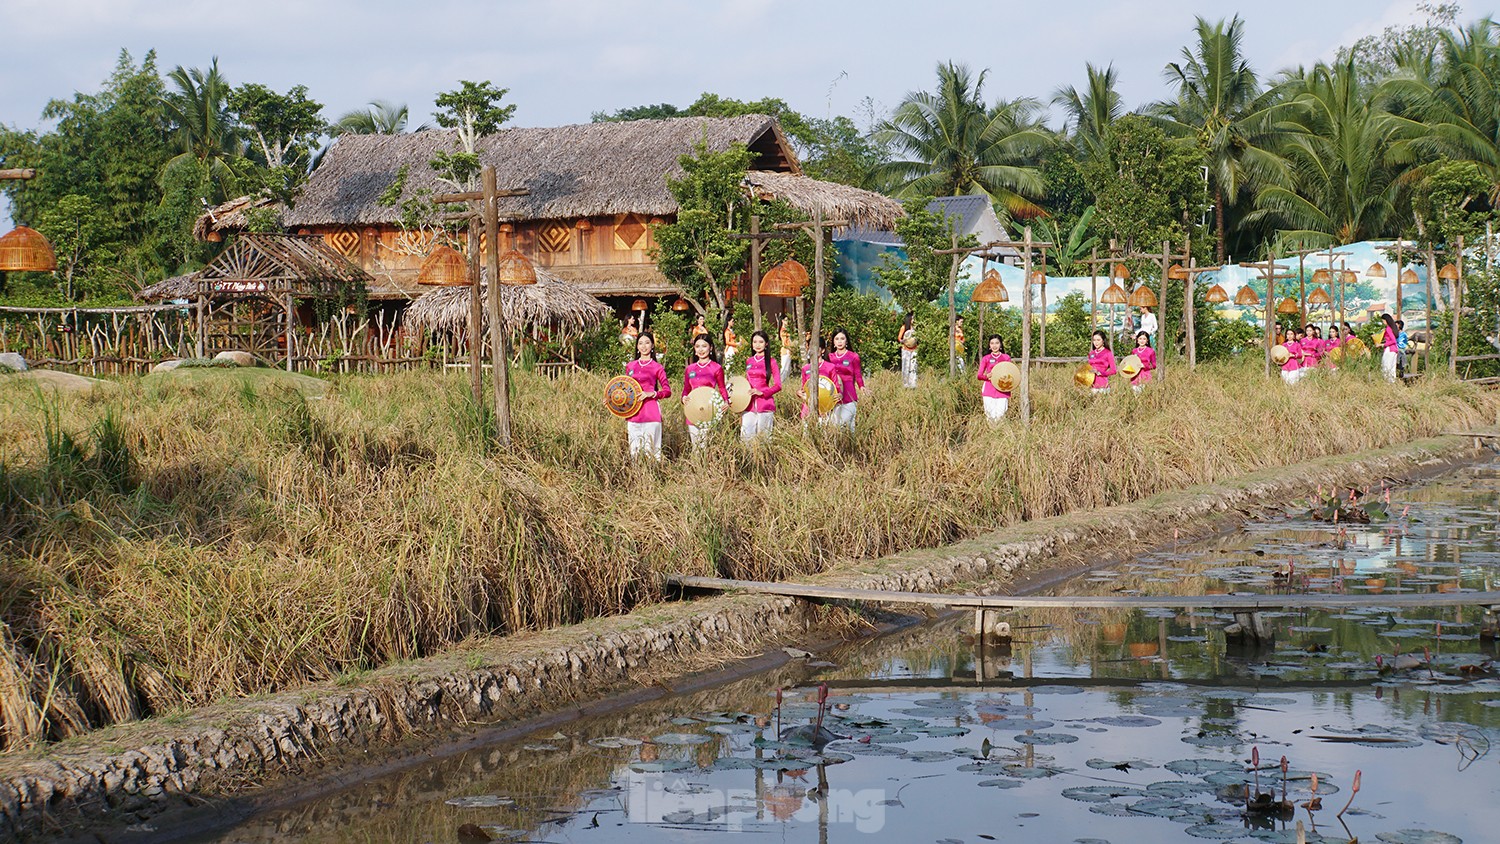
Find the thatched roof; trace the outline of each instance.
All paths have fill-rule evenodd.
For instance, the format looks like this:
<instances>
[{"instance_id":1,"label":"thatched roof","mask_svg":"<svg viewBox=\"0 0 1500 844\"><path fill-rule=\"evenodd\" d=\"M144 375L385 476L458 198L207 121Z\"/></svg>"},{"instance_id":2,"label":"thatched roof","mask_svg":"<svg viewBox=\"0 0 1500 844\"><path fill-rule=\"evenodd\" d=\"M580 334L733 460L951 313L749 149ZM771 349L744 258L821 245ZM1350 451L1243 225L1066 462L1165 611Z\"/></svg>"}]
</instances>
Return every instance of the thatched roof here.
<instances>
[{"instance_id":1,"label":"thatched roof","mask_svg":"<svg viewBox=\"0 0 1500 844\"><path fill-rule=\"evenodd\" d=\"M162 302L180 299L191 299L196 297L197 293L198 277L196 273L190 273L170 277L144 288L138 293L136 298L145 301Z\"/></svg>"},{"instance_id":2,"label":"thatched roof","mask_svg":"<svg viewBox=\"0 0 1500 844\"><path fill-rule=\"evenodd\" d=\"M241 196L227 201L208 210L196 220L193 230L194 237L201 241L208 240L210 232L229 233L243 231L248 227L245 211L253 209L272 208L276 210L279 218L283 212L276 199L268 197Z\"/></svg>"},{"instance_id":3,"label":"thatched roof","mask_svg":"<svg viewBox=\"0 0 1500 844\"><path fill-rule=\"evenodd\" d=\"M700 141L716 152L741 142L758 154L755 166L768 170L800 171L795 157L776 120L763 114L729 118L683 118L575 125L550 128L509 128L480 140L480 160L495 166L500 188L528 188L530 195L500 200L503 220L562 219L630 213L670 216L678 210L663 177L683 175L677 158L690 153ZM378 198L395 183L402 168L408 168L402 199L414 197L421 191L448 193L452 188L439 182L428 163L439 150L456 150L456 131L438 130L396 135L344 135L337 138L300 193L295 207L283 215L287 227L334 225L396 224L401 214L397 205L381 205Z\"/></svg>"},{"instance_id":4,"label":"thatched roof","mask_svg":"<svg viewBox=\"0 0 1500 844\"><path fill-rule=\"evenodd\" d=\"M537 336L544 333L555 339L569 340L597 328L613 313L608 307L576 285L562 279L543 268L536 267L538 282L534 285L501 287L501 300L508 326L513 333ZM467 331L470 304L470 292L468 287L440 287L422 295L403 313L403 326L413 330L423 329L463 333Z\"/></svg>"},{"instance_id":5,"label":"thatched roof","mask_svg":"<svg viewBox=\"0 0 1500 844\"><path fill-rule=\"evenodd\" d=\"M897 219L906 216L901 204L883 195L845 185L817 180L803 175L771 171L753 170L746 174L744 184L754 197L765 200L780 200L811 217L815 210L821 211L823 219L829 221L843 220L857 228L891 229Z\"/></svg>"}]
</instances>

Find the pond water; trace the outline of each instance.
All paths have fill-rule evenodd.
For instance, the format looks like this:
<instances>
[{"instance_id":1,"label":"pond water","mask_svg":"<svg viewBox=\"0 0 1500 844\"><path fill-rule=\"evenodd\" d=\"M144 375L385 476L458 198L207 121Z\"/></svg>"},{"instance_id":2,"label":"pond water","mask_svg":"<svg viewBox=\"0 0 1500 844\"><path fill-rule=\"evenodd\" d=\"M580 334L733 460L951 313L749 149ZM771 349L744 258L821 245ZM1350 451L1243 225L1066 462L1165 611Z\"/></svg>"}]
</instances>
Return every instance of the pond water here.
<instances>
[{"instance_id":1,"label":"pond water","mask_svg":"<svg viewBox=\"0 0 1500 844\"><path fill-rule=\"evenodd\" d=\"M1481 608L1270 613L1277 644L1252 650L1227 646L1222 629L1232 619L1206 611L1034 611L1009 617L1016 639L1008 646L975 644L968 636L970 618L942 620L719 687L591 719L364 782L329 797L265 815L204 840L235 842L719 841L727 834L759 834L783 841L1052 842L1135 844L1192 840L1294 842L1299 820L1309 841L1472 844L1500 839L1500 680ZM1286 514L1225 537L1175 547L1088 574L1063 587L1073 593L1162 595L1289 590L1381 594L1491 589L1500 569L1500 465L1492 463L1409 488L1369 493L1389 514L1366 525L1317 521L1304 502L1289 503Z\"/></svg>"}]
</instances>

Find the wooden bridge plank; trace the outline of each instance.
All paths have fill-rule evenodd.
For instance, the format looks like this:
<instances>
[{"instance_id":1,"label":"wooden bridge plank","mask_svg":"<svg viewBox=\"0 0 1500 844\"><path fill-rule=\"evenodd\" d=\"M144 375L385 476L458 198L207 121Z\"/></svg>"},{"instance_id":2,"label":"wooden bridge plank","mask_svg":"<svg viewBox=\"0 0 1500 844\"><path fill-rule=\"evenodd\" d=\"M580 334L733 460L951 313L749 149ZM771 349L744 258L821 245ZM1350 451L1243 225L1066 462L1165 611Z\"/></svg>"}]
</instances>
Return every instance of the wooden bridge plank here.
<instances>
[{"instance_id":1,"label":"wooden bridge plank","mask_svg":"<svg viewBox=\"0 0 1500 844\"><path fill-rule=\"evenodd\" d=\"M665 579L667 585L687 589L729 592L747 592L814 599L941 606L962 609L1074 608L1079 609L1207 608L1229 610L1271 610L1295 608L1414 607L1436 607L1475 605L1500 608L1500 592L1463 592L1376 594L1339 594L1317 593L1206 595L1196 596L1047 596L965 595L844 588L792 583L775 583L694 576L668 575Z\"/></svg>"}]
</instances>

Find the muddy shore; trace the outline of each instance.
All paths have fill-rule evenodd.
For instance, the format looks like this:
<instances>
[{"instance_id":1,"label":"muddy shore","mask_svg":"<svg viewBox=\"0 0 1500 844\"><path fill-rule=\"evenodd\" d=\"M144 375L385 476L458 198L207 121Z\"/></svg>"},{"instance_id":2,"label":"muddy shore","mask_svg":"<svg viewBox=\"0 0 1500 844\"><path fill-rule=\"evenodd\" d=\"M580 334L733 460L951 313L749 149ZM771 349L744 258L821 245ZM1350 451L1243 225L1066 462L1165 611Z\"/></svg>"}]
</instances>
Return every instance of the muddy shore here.
<instances>
[{"instance_id":1,"label":"muddy shore","mask_svg":"<svg viewBox=\"0 0 1500 844\"><path fill-rule=\"evenodd\" d=\"M369 775L502 737L523 721L525 729L722 680L724 667L735 673L776 664L766 649L850 630L848 614L795 599L758 596L725 596L643 607L625 616L597 619L567 628L472 643L426 660L387 667L335 683L220 704L185 714L114 727L38 750L0 756L0 839L55 839L86 834L90 841L158 840L183 817L198 816L193 830L341 786ZM1299 501L1320 485L1358 486L1405 481L1439 473L1476 458L1473 441L1446 436L1358 454L1336 456L1155 496L1132 504L1024 523L945 547L844 564L806 581L852 588L922 591L1022 592L1040 589L1101 561L1218 532ZM105 824L101 838L89 830Z\"/></svg>"}]
</instances>

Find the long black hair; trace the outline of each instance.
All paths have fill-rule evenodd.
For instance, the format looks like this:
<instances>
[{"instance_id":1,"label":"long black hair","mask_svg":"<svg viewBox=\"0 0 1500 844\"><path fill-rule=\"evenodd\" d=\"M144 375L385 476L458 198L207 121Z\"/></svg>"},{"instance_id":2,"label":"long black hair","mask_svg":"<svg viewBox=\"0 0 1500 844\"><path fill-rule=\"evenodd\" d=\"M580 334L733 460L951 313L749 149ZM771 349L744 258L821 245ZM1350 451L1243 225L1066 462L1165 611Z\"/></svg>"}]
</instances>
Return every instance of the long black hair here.
<instances>
[{"instance_id":1,"label":"long black hair","mask_svg":"<svg viewBox=\"0 0 1500 844\"><path fill-rule=\"evenodd\" d=\"M999 341L1000 346L999 353L1004 353L1005 351L1003 338L999 333L994 333L986 336L985 345L986 353L988 354L989 345L991 341Z\"/></svg>"},{"instance_id":2,"label":"long black hair","mask_svg":"<svg viewBox=\"0 0 1500 844\"><path fill-rule=\"evenodd\" d=\"M1146 346L1153 349L1150 334L1143 330L1136 333L1135 338L1137 341L1142 337L1146 337ZM1136 346L1140 346L1138 342Z\"/></svg>"},{"instance_id":3,"label":"long black hair","mask_svg":"<svg viewBox=\"0 0 1500 844\"><path fill-rule=\"evenodd\" d=\"M840 333L844 334L846 341L846 351L852 352L855 351L852 343L852 339L848 331L841 327L836 327L828 336L828 347L830 350L833 346L833 339Z\"/></svg>"},{"instance_id":4,"label":"long black hair","mask_svg":"<svg viewBox=\"0 0 1500 844\"><path fill-rule=\"evenodd\" d=\"M690 345L690 352L689 363L696 363L698 360L696 354L696 346L697 342L702 341L707 343L709 347L709 351L708 360L718 363L719 360L716 346L710 334L700 334L695 337Z\"/></svg>"},{"instance_id":5,"label":"long black hair","mask_svg":"<svg viewBox=\"0 0 1500 844\"><path fill-rule=\"evenodd\" d=\"M768 386L771 379L771 350L769 337L766 331L757 328L750 336L750 352L746 357L746 371L748 375L750 364L755 358L757 353L754 351L753 342L756 337L763 339L764 347L761 353L764 357L765 373Z\"/></svg>"},{"instance_id":6,"label":"long black hair","mask_svg":"<svg viewBox=\"0 0 1500 844\"><path fill-rule=\"evenodd\" d=\"M649 330L641 330L636 338L636 345L632 355L631 360L640 360L640 355L638 345L641 337L645 337L650 339L652 345L651 360L658 360L655 333Z\"/></svg>"},{"instance_id":7,"label":"long black hair","mask_svg":"<svg viewBox=\"0 0 1500 844\"><path fill-rule=\"evenodd\" d=\"M1102 330L1095 330L1090 334L1091 338L1097 336L1104 342L1101 348L1107 348L1109 344L1108 335Z\"/></svg>"}]
</instances>

